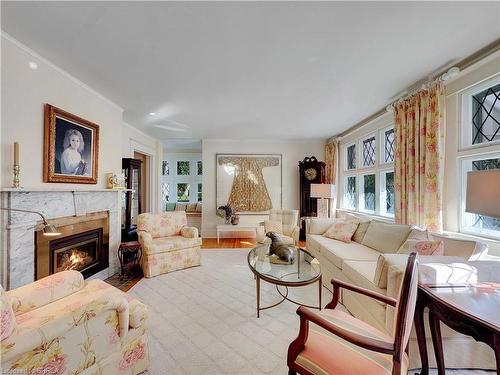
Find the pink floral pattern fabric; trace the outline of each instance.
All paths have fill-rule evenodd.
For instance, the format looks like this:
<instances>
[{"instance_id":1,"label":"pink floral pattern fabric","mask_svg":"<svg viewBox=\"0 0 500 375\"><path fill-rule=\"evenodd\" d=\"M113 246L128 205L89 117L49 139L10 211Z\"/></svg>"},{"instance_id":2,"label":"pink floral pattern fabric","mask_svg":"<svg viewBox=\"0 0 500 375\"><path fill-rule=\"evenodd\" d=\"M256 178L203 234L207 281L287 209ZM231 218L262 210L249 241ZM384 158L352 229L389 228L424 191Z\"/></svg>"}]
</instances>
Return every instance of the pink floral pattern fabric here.
<instances>
[{"instance_id":1,"label":"pink floral pattern fabric","mask_svg":"<svg viewBox=\"0 0 500 375\"><path fill-rule=\"evenodd\" d=\"M400 254L409 254L415 252L420 255L444 256L444 245L443 241L423 240L407 240L400 248L397 253Z\"/></svg>"},{"instance_id":2,"label":"pink floral pattern fabric","mask_svg":"<svg viewBox=\"0 0 500 375\"><path fill-rule=\"evenodd\" d=\"M153 277L157 275L171 272L191 267L198 266L201 264L201 257L200 246L189 248L187 248L180 250L151 254L146 254L142 257L141 264L145 277Z\"/></svg>"},{"instance_id":3,"label":"pink floral pattern fabric","mask_svg":"<svg viewBox=\"0 0 500 375\"><path fill-rule=\"evenodd\" d=\"M106 374L135 375L147 370L149 363L147 332L147 309L143 304L101 280L90 280L80 289L58 300L54 303L49 302L27 312L16 315L18 326L14 333L1 342L2 359L1 364L2 371L7 373L54 374L66 375L71 374ZM31 284L23 288L31 287L38 290L43 285L65 284L68 280L58 283L59 277L55 279ZM22 295L31 295L24 290ZM63 277L72 277L66 273Z\"/></svg>"},{"instance_id":4,"label":"pink floral pattern fabric","mask_svg":"<svg viewBox=\"0 0 500 375\"><path fill-rule=\"evenodd\" d=\"M187 226L187 219L185 211L172 211L170 212L165 212L158 214L145 213L139 215L137 219L138 231L144 231L149 233L154 238L165 237L175 235L180 235L182 227Z\"/></svg>"},{"instance_id":5,"label":"pink floral pattern fabric","mask_svg":"<svg viewBox=\"0 0 500 375\"><path fill-rule=\"evenodd\" d=\"M353 235L357 228L359 224L359 220L355 219L337 219L328 229L323 235L323 236L334 239L339 240L343 242L350 243Z\"/></svg>"},{"instance_id":6,"label":"pink floral pattern fabric","mask_svg":"<svg viewBox=\"0 0 500 375\"><path fill-rule=\"evenodd\" d=\"M16 326L16 321L10 300L2 287L0 285L0 341L10 336L14 330Z\"/></svg>"},{"instance_id":7,"label":"pink floral pattern fabric","mask_svg":"<svg viewBox=\"0 0 500 375\"><path fill-rule=\"evenodd\" d=\"M394 108L395 138L395 158L394 162L395 176L395 217L396 223L411 224L433 231L442 231L442 191L444 144L444 107L445 97L443 84L439 82L429 89L422 90L406 99L395 104Z\"/></svg>"}]
</instances>

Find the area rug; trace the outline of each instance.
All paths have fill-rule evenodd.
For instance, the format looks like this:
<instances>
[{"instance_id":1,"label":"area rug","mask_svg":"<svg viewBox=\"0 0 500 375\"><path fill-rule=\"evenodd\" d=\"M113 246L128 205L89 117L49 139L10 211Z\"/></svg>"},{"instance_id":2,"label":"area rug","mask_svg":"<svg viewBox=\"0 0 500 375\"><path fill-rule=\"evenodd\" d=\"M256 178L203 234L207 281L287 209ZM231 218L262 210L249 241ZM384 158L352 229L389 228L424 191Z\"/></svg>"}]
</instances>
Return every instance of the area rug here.
<instances>
[{"instance_id":1,"label":"area rug","mask_svg":"<svg viewBox=\"0 0 500 375\"><path fill-rule=\"evenodd\" d=\"M129 294L145 302L149 308L150 346L151 366L148 374L155 375L200 374L236 374L240 375L287 374L286 357L288 346L298 333L299 321L296 311L297 306L287 301L276 307L262 312L259 319L256 315L256 289L254 277L247 264L248 249L202 250L202 266L141 280L129 290ZM317 284L290 290L290 297L308 304L317 304ZM280 299L273 285L261 282L262 304L269 305ZM331 293L323 287L323 305L330 301ZM483 372L451 371L450 374L482 374Z\"/></svg>"}]
</instances>

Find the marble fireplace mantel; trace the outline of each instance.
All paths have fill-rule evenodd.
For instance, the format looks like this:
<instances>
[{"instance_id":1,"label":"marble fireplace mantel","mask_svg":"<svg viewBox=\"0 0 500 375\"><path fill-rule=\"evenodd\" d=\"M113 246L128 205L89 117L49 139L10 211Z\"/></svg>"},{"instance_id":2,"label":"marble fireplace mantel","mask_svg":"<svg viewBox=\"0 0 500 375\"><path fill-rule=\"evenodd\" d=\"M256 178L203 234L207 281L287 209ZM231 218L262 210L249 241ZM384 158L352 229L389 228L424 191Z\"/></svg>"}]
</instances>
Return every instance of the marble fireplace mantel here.
<instances>
[{"instance_id":1,"label":"marble fireplace mantel","mask_svg":"<svg viewBox=\"0 0 500 375\"><path fill-rule=\"evenodd\" d=\"M119 268L118 260L116 254L120 243L121 227L121 194L123 190L75 188L40 188L22 189L4 188L0 190L0 203L1 207L14 208L41 212L47 220L66 217L87 215L91 213L107 211L109 222L109 268L102 271L94 276L101 278L105 278L117 272ZM34 281L35 269L35 226L42 220L38 215L9 211L0 211L1 237L1 283L7 289L12 289Z\"/></svg>"}]
</instances>

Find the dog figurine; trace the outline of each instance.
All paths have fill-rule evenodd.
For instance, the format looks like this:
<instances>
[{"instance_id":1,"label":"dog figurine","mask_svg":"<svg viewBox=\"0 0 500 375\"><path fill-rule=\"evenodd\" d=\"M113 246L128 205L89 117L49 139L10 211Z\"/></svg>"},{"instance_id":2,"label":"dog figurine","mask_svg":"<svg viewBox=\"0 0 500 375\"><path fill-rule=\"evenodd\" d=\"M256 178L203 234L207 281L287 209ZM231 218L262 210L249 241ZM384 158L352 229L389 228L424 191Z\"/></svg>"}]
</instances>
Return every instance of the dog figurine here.
<instances>
[{"instance_id":1,"label":"dog figurine","mask_svg":"<svg viewBox=\"0 0 500 375\"><path fill-rule=\"evenodd\" d=\"M272 240L271 244L269 248L269 256L274 254L280 258L280 259L285 261L291 264L293 264L295 257L293 249L295 249L293 245L286 244L282 242L280 236L274 232L266 232L266 236Z\"/></svg>"}]
</instances>

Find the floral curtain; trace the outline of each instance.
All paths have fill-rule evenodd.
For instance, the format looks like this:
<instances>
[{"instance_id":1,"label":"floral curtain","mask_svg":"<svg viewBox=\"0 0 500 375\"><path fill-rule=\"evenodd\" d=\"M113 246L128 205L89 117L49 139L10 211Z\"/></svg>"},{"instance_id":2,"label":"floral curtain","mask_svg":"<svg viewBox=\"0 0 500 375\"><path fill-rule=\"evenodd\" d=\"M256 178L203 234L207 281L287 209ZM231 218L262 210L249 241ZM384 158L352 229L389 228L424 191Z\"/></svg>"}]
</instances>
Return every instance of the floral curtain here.
<instances>
[{"instance_id":1,"label":"floral curtain","mask_svg":"<svg viewBox=\"0 0 500 375\"><path fill-rule=\"evenodd\" d=\"M442 194L444 158L444 106L445 96L442 82L438 82L428 89L424 89L394 105L395 141L395 218L397 223L411 224L434 231L442 231Z\"/></svg>"},{"instance_id":2,"label":"floral curtain","mask_svg":"<svg viewBox=\"0 0 500 375\"><path fill-rule=\"evenodd\" d=\"M325 145L325 161L326 165L325 172L325 183L329 184L333 184L337 185L336 179L337 179L338 153L338 140L334 139ZM330 217L335 217L336 199L330 202ZM338 192L338 185L337 190Z\"/></svg>"}]
</instances>

